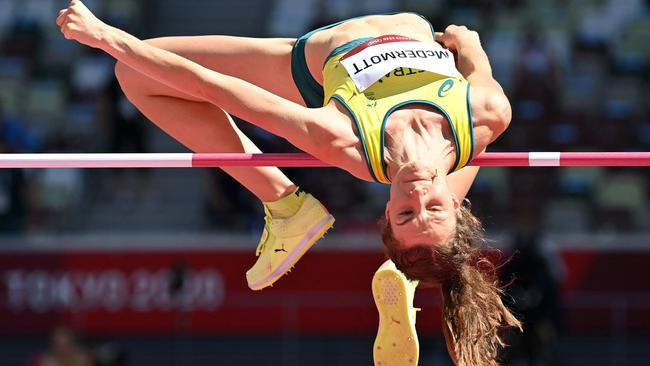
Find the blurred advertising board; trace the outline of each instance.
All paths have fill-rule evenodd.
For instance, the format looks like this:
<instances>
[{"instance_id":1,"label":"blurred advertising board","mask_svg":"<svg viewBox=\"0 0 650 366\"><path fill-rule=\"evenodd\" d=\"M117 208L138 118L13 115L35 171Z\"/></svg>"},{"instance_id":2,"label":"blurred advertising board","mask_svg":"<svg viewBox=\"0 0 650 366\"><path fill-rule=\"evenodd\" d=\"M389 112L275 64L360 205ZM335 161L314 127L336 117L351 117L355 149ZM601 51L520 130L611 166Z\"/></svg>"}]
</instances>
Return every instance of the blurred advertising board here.
<instances>
[{"instance_id":1,"label":"blurred advertising board","mask_svg":"<svg viewBox=\"0 0 650 366\"><path fill-rule=\"evenodd\" d=\"M370 287L373 272L383 262L383 254L376 250L319 250L308 253L292 272L272 287L259 292L248 290L244 273L256 261L252 250L205 248L154 248L144 249L82 249L11 251L0 251L0 334L41 334L57 324L68 324L90 335L118 334L145 335L240 333L244 334L283 333L372 334L378 325ZM567 331L608 333L615 329L650 333L650 282L647 275L650 252L574 249L560 252L563 268L562 300ZM424 310L417 315L419 332L437 332L440 326L440 301L435 290L418 291L415 304Z\"/></svg>"},{"instance_id":2,"label":"blurred advertising board","mask_svg":"<svg viewBox=\"0 0 650 366\"><path fill-rule=\"evenodd\" d=\"M382 260L382 254L375 252L321 252L308 254L291 273L272 287L259 292L248 290L244 273L255 262L253 251L190 250L181 252L176 250L114 251L79 251L60 252L0 253L0 333L39 333L61 323L69 324L90 334L169 334L180 331L198 334L220 332L367 332L375 330L377 317L370 291L370 282L375 269Z\"/></svg>"}]
</instances>

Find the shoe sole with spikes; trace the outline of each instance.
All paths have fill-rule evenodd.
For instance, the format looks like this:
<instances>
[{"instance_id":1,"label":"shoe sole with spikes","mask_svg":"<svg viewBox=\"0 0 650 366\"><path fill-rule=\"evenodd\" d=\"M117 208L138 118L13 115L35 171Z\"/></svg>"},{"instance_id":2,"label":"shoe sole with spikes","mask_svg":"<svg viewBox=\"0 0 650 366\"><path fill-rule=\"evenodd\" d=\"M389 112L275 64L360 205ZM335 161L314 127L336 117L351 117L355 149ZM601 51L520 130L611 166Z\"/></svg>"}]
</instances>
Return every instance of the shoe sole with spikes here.
<instances>
[{"instance_id":1,"label":"shoe sole with spikes","mask_svg":"<svg viewBox=\"0 0 650 366\"><path fill-rule=\"evenodd\" d=\"M417 366L419 357L419 345L415 325L415 314L418 309L413 308L413 298L417 283L409 281L400 271L396 269L393 263L388 260L375 274L372 281L372 291L379 315L379 324L378 333L374 343L373 353L375 366Z\"/></svg>"}]
</instances>

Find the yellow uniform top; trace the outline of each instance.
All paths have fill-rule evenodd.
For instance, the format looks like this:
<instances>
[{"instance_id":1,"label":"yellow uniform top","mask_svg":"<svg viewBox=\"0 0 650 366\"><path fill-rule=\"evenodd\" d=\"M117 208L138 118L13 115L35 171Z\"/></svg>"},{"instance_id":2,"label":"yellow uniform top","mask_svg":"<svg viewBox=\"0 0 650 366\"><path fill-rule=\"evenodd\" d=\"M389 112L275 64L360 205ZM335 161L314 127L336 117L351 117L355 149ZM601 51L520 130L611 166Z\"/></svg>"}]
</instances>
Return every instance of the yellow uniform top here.
<instances>
[{"instance_id":1,"label":"yellow uniform top","mask_svg":"<svg viewBox=\"0 0 650 366\"><path fill-rule=\"evenodd\" d=\"M397 68L364 91L360 93L340 61L345 52L328 59L323 69L324 83L324 105L335 99L345 106L355 122L365 152L367 164L372 176L377 182L389 184L384 157L384 129L390 114L400 107L414 103L431 105L439 110L449 122L454 136L457 157L452 171L458 170L469 163L473 155L473 128L469 96L469 82L461 75L451 78L430 72L407 68Z\"/></svg>"}]
</instances>

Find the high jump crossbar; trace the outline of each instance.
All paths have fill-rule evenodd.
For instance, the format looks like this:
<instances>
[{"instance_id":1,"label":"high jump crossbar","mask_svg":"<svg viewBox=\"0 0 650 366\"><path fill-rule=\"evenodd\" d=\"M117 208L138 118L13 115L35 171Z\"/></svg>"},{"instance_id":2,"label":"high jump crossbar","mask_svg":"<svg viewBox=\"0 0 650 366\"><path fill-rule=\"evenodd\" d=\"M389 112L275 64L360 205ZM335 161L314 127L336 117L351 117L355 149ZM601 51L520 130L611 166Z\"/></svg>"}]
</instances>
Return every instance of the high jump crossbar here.
<instances>
[{"instance_id":1,"label":"high jump crossbar","mask_svg":"<svg viewBox=\"0 0 650 366\"><path fill-rule=\"evenodd\" d=\"M0 154L0 169L18 168L184 168L242 167L261 166L290 167L325 167L332 166L307 154L301 153L272 153L258 154L236 153L158 153L136 154ZM650 152L494 152L480 154L469 164L476 166L511 167L612 166L650 166Z\"/></svg>"}]
</instances>

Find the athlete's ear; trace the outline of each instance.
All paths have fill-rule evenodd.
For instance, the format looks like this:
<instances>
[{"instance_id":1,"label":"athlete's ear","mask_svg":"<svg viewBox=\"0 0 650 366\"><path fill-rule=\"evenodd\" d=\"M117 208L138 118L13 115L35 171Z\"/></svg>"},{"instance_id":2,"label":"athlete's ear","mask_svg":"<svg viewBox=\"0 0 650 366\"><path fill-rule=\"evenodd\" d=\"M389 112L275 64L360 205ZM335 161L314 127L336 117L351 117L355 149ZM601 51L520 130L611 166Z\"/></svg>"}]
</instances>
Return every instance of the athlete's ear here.
<instances>
[{"instance_id":1,"label":"athlete's ear","mask_svg":"<svg viewBox=\"0 0 650 366\"><path fill-rule=\"evenodd\" d=\"M461 204L457 197L455 193L451 193L451 197L453 202L454 208L457 212L458 214Z\"/></svg>"},{"instance_id":2,"label":"athlete's ear","mask_svg":"<svg viewBox=\"0 0 650 366\"><path fill-rule=\"evenodd\" d=\"M389 218L389 207L388 202L390 202L389 200L386 205L385 212L385 216L387 221Z\"/></svg>"}]
</instances>

